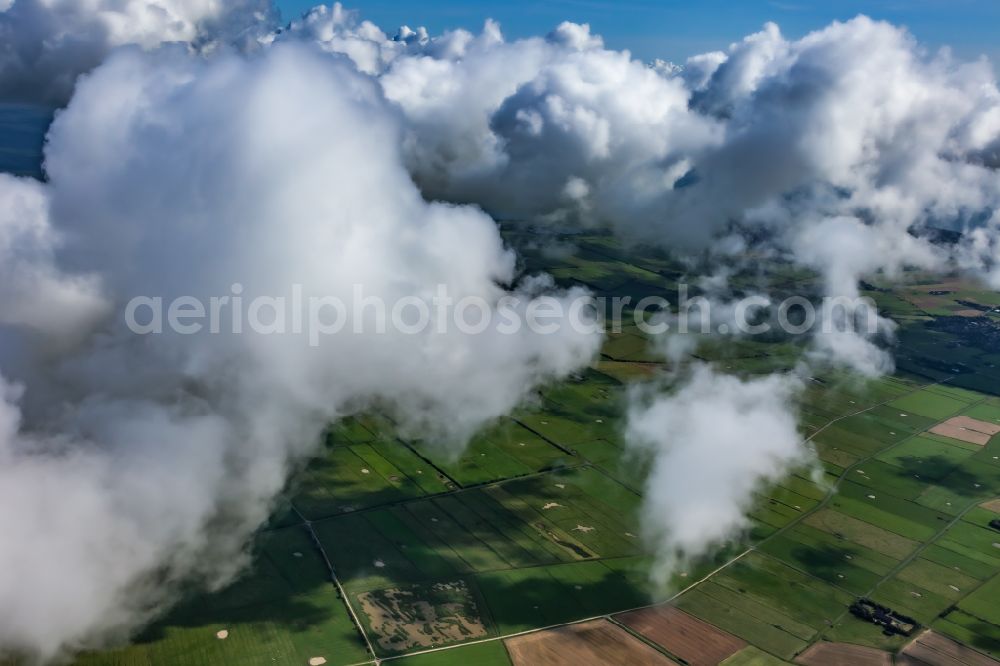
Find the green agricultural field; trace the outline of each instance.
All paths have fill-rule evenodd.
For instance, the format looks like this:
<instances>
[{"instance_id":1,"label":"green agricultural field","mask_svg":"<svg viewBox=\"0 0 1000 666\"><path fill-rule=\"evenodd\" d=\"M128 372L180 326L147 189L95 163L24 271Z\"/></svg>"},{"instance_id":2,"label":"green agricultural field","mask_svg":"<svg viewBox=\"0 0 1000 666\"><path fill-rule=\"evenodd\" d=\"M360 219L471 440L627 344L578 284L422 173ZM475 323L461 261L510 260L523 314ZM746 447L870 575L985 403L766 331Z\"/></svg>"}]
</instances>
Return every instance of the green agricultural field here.
<instances>
[{"instance_id":1,"label":"green agricultural field","mask_svg":"<svg viewBox=\"0 0 1000 666\"><path fill-rule=\"evenodd\" d=\"M934 512L913 502L897 498L887 493L879 493L876 489L863 485L845 481L839 488L840 494L830 501L830 506L850 516L906 538L919 541L930 539L947 518L946 514Z\"/></svg>"},{"instance_id":2,"label":"green agricultural field","mask_svg":"<svg viewBox=\"0 0 1000 666\"><path fill-rule=\"evenodd\" d=\"M961 412L965 408L969 406L968 402L962 401L934 388L929 388L914 394L901 398L888 404L892 407L899 410L901 416L905 413L910 413L938 420L942 420Z\"/></svg>"},{"instance_id":3,"label":"green agricultural field","mask_svg":"<svg viewBox=\"0 0 1000 666\"><path fill-rule=\"evenodd\" d=\"M456 460L450 459L450 451L427 451L428 458L451 479L464 487L513 478L580 462L567 451L552 443L520 423L505 419L501 424L478 436L469 445L465 454Z\"/></svg>"},{"instance_id":4,"label":"green agricultural field","mask_svg":"<svg viewBox=\"0 0 1000 666\"><path fill-rule=\"evenodd\" d=\"M978 446L957 440L945 440L932 435L921 435L908 440L878 455L877 459L898 467L912 474L922 473L925 478L934 479L944 476L947 471L956 466L981 448Z\"/></svg>"},{"instance_id":5,"label":"green agricultural field","mask_svg":"<svg viewBox=\"0 0 1000 666\"><path fill-rule=\"evenodd\" d=\"M1000 567L1000 546L995 545L1000 543L1000 532L984 527L960 521L946 531L935 543L972 559L991 566Z\"/></svg>"},{"instance_id":6,"label":"green agricultural field","mask_svg":"<svg viewBox=\"0 0 1000 666\"><path fill-rule=\"evenodd\" d=\"M400 666L467 666L472 663L478 666L510 666L511 662L502 641L495 640L483 643L477 643L450 650L445 650L419 654L388 662Z\"/></svg>"},{"instance_id":7,"label":"green agricultural field","mask_svg":"<svg viewBox=\"0 0 1000 666\"><path fill-rule=\"evenodd\" d=\"M128 665L199 666L207 664L245 663L249 664L304 663L311 658L320 656L346 664L367 660L369 655L358 631L330 580L325 564L303 528L293 527L265 534L258 542L253 567L250 572L222 591L182 605L134 640L131 646L106 654L85 655L77 662L88 666L109 663ZM217 637L217 632L227 632L225 639Z\"/></svg>"},{"instance_id":8,"label":"green agricultural field","mask_svg":"<svg viewBox=\"0 0 1000 666\"><path fill-rule=\"evenodd\" d=\"M985 563L949 549L942 545L939 540L927 546L920 555L924 559L939 564L954 571L974 578L981 582L986 580L996 573L996 569L991 563Z\"/></svg>"},{"instance_id":9,"label":"green agricultural field","mask_svg":"<svg viewBox=\"0 0 1000 666\"><path fill-rule=\"evenodd\" d=\"M962 413L973 418L989 422L1000 422L1000 406L993 401L976 404Z\"/></svg>"},{"instance_id":10,"label":"green agricultural field","mask_svg":"<svg viewBox=\"0 0 1000 666\"><path fill-rule=\"evenodd\" d=\"M314 520L361 509L447 491L456 486L449 478L421 458L403 443L392 440L380 440L367 443L348 445L335 445L329 453L312 464L295 482L297 491L291 500L306 519Z\"/></svg>"},{"instance_id":11,"label":"green agricultural field","mask_svg":"<svg viewBox=\"0 0 1000 666\"><path fill-rule=\"evenodd\" d=\"M463 451L441 442L411 440L395 428L389 415L376 408L332 425L314 456L291 480L270 521L255 537L251 568L228 588L211 594L191 591L177 608L125 648L81 656L83 666L132 665L302 664L321 656L332 666L374 663L375 654L401 666L510 665L502 637L632 609L668 599L693 615L750 643L724 663L728 666L771 666L790 662L817 640L842 641L897 651L907 642L851 615L847 609L856 598L867 595L975 648L1000 657L1000 533L987 525L995 514L977 505L1000 496L1000 435L983 447L929 434L928 429L957 414L1000 423L1000 371L988 367L1000 354L929 326L951 305L926 301L926 285L879 284L880 291L868 291L900 326L896 375L866 382L835 368L819 368L804 382L799 430L819 460L754 491L745 529L705 557L681 562L664 588L650 583L656 557L642 538L643 493L647 491L648 459L629 455L623 429L630 387L639 382L670 381L661 358L625 312L624 328L608 337L599 361L582 375L541 388L522 406L476 435ZM585 284L601 295L658 294L677 302L677 283L689 268L645 248L622 249L606 234L568 238L574 250L555 260L534 248L519 248L526 271L551 272L562 286ZM713 363L719 371L744 376L793 368L809 348L801 339L702 339L686 359ZM816 276L780 262L730 275L730 284L750 292L770 280L777 293L820 293ZM514 245L531 238L512 224L507 239Z\"/></svg>"},{"instance_id":12,"label":"green agricultural field","mask_svg":"<svg viewBox=\"0 0 1000 666\"><path fill-rule=\"evenodd\" d=\"M899 572L896 576L899 580L911 583L919 586L951 601L961 599L964 595L978 587L981 581L960 571L921 558L914 561Z\"/></svg>"},{"instance_id":13,"label":"green agricultural field","mask_svg":"<svg viewBox=\"0 0 1000 666\"><path fill-rule=\"evenodd\" d=\"M775 657L753 646L748 646L722 662L722 666L781 666L790 663Z\"/></svg>"},{"instance_id":14,"label":"green agricultural field","mask_svg":"<svg viewBox=\"0 0 1000 666\"><path fill-rule=\"evenodd\" d=\"M502 636L534 628L547 626L610 613L620 609L632 608L649 603L651 598L644 582L641 588L626 574L602 562L579 562L570 564L492 572L478 575L477 582L490 613Z\"/></svg>"},{"instance_id":15,"label":"green agricultural field","mask_svg":"<svg viewBox=\"0 0 1000 666\"><path fill-rule=\"evenodd\" d=\"M948 607L950 600L912 583L895 579L891 579L881 584L870 596L877 602L897 610L915 619L925 625L929 623Z\"/></svg>"},{"instance_id":16,"label":"green agricultural field","mask_svg":"<svg viewBox=\"0 0 1000 666\"><path fill-rule=\"evenodd\" d=\"M814 513L805 519L807 524L853 543L861 545L871 550L895 559L900 560L913 552L918 547L918 542L855 517L831 509L827 509Z\"/></svg>"},{"instance_id":17,"label":"green agricultural field","mask_svg":"<svg viewBox=\"0 0 1000 666\"><path fill-rule=\"evenodd\" d=\"M813 575L831 584L855 594L862 595L869 589L897 563L892 559L829 534L802 524L771 539L760 546L760 550L801 570L808 571Z\"/></svg>"},{"instance_id":18,"label":"green agricultural field","mask_svg":"<svg viewBox=\"0 0 1000 666\"><path fill-rule=\"evenodd\" d=\"M968 615L979 619L992 625L1000 627L1000 610L997 606L997 600L1000 596L1000 576L996 576L980 587L958 604L959 609Z\"/></svg>"},{"instance_id":19,"label":"green agricultural field","mask_svg":"<svg viewBox=\"0 0 1000 666\"><path fill-rule=\"evenodd\" d=\"M993 657L995 659L1000 659L1000 627L983 621L956 610L948 613L935 621L932 625L933 629Z\"/></svg>"}]
</instances>

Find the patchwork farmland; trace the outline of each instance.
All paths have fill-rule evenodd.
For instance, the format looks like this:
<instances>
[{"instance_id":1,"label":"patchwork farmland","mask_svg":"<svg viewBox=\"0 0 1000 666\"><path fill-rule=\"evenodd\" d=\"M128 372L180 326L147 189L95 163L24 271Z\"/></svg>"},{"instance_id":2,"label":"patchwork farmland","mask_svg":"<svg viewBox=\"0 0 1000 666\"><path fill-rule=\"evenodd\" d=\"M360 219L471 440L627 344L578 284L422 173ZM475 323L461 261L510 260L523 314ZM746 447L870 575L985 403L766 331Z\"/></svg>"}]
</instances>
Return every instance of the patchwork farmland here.
<instances>
[{"instance_id":1,"label":"patchwork farmland","mask_svg":"<svg viewBox=\"0 0 1000 666\"><path fill-rule=\"evenodd\" d=\"M601 359L584 375L542 390L532 402L477 436L457 459L437 442L411 441L375 408L331 426L322 450L302 468L252 548L250 571L223 591L193 596L125 649L84 655L78 664L305 664L316 658L335 666L382 662L413 666L611 663L764 665L790 663L811 664L990 663L1000 658L1000 533L989 524L1000 517L1000 353L928 325L956 312L930 276L908 275L903 286L870 285L869 295L900 324L897 373L863 383L834 371L809 378L800 408L802 437L815 452L817 463L758 491L743 537L677 572L667 589L650 592L651 557L642 540L640 512L648 461L625 454L621 423L627 386L664 370L636 326L609 335ZM582 284L603 296L657 293L673 301L684 269L659 255L630 250L628 256L605 236L575 238L577 253L557 260L525 248L526 270L547 270L565 285ZM695 358L744 377L792 367L803 351L798 340L740 340L724 345L709 339L692 352ZM913 636L886 634L881 626L852 616L849 607L863 597L915 620L921 627ZM778 264L767 267L769 283L790 293L815 287L816 277ZM955 280L946 283L965 300L1000 306L998 297ZM760 276L735 275L734 284L751 289ZM944 363L929 363L931 345Z\"/></svg>"}]
</instances>

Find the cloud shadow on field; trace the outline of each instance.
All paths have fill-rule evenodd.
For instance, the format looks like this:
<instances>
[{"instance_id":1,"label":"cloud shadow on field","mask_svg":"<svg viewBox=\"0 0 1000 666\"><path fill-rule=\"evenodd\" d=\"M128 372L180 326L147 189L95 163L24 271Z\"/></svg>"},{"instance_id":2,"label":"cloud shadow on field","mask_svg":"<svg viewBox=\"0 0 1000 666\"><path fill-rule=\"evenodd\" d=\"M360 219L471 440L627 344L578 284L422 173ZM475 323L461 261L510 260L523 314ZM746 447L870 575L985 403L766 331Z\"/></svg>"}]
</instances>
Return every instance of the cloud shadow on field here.
<instances>
[{"instance_id":1,"label":"cloud shadow on field","mask_svg":"<svg viewBox=\"0 0 1000 666\"><path fill-rule=\"evenodd\" d=\"M796 560L804 565L806 569L822 579L834 582L838 581L838 574L842 574L847 569L852 566L849 558L856 556L856 551L849 547L838 547L830 545L819 546L805 546L793 549L792 554Z\"/></svg>"},{"instance_id":2,"label":"cloud shadow on field","mask_svg":"<svg viewBox=\"0 0 1000 666\"><path fill-rule=\"evenodd\" d=\"M985 493L981 488L976 488L976 484L985 485L978 477L964 469L952 460L940 455L934 455L920 458L909 456L898 459L897 463L900 468L899 476L904 478L911 479L917 478L966 497L974 497Z\"/></svg>"},{"instance_id":3,"label":"cloud shadow on field","mask_svg":"<svg viewBox=\"0 0 1000 666\"><path fill-rule=\"evenodd\" d=\"M229 629L232 640L239 631L250 631L252 638L250 646L267 644L274 640L273 632L259 625L277 625L278 633L287 632L297 650L309 644L354 646L363 653L363 644L349 617L345 606L327 573L326 567L303 525L259 533L254 546L253 565L242 575L219 592L207 593L193 590L168 614L135 637L132 644L151 647L158 642L171 640L176 629L205 630L207 641L218 641L214 634L217 629ZM206 650L218 647L245 649L242 645L225 646L208 643ZM181 640L182 647L189 648L189 641Z\"/></svg>"}]
</instances>

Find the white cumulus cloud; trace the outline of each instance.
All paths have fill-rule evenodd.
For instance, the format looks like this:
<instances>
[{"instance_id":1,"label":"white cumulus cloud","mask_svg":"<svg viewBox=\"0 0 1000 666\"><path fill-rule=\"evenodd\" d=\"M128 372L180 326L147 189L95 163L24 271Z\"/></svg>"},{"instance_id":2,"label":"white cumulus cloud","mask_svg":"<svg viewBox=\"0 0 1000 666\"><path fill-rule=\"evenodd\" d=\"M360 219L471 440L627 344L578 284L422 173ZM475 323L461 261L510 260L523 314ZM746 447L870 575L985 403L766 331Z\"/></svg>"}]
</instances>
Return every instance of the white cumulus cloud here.
<instances>
[{"instance_id":1,"label":"white cumulus cloud","mask_svg":"<svg viewBox=\"0 0 1000 666\"><path fill-rule=\"evenodd\" d=\"M494 323L478 336L432 326L415 335L389 327L384 334L343 332L310 343L307 335L232 333L227 319L219 334L138 336L126 329L122 313L131 297L230 297L237 282L244 298L286 295L293 284L301 285L304 297L336 297L352 304L355 284L391 306L403 299L429 303L442 284L453 298L477 297L496 318L502 299L520 299L511 310L522 313L543 294L565 307L573 296L535 280L516 287L515 261L491 219L477 209L424 201L402 164L399 123L377 84L341 59L307 45L283 44L251 58L225 53L205 59L181 47L150 53L120 50L84 80L50 131L46 155L49 183L0 178L0 258L16 280L0 287L0 366L4 373L0 418L0 600L0 646L46 659L129 633L169 602L176 582L222 582L239 569L246 540L267 515L288 474L315 448L325 424L355 410L378 404L409 430L441 445L457 446L480 426L512 409L537 385L588 365L600 344L601 334L564 327L547 336L524 327L510 334ZM54 341L36 333L62 327L77 335Z\"/></svg>"}]
</instances>

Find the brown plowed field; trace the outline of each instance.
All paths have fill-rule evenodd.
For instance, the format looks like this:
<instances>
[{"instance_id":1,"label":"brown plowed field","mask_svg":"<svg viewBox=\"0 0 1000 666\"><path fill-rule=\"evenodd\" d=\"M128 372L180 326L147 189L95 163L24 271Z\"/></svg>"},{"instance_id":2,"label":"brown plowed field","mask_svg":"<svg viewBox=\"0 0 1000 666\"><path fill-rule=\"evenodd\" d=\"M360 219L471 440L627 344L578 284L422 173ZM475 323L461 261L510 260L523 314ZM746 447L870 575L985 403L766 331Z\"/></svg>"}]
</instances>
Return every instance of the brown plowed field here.
<instances>
[{"instance_id":1,"label":"brown plowed field","mask_svg":"<svg viewBox=\"0 0 1000 666\"><path fill-rule=\"evenodd\" d=\"M873 648L844 643L818 642L810 647L796 658L794 662L808 666L892 666L892 657L890 653Z\"/></svg>"},{"instance_id":2,"label":"brown plowed field","mask_svg":"<svg viewBox=\"0 0 1000 666\"><path fill-rule=\"evenodd\" d=\"M604 666L610 664L636 666L674 666L674 662L611 622L602 619L519 636L507 639L505 643L514 666Z\"/></svg>"},{"instance_id":3,"label":"brown plowed field","mask_svg":"<svg viewBox=\"0 0 1000 666\"><path fill-rule=\"evenodd\" d=\"M673 655L684 660L692 666L714 666L746 646L744 641L682 611L671 606L658 606L616 615L615 619L632 630L664 648Z\"/></svg>"},{"instance_id":4,"label":"brown plowed field","mask_svg":"<svg viewBox=\"0 0 1000 666\"><path fill-rule=\"evenodd\" d=\"M907 666L998 666L999 662L990 657L932 631L926 631L904 648L896 660L897 664Z\"/></svg>"},{"instance_id":5,"label":"brown plowed field","mask_svg":"<svg viewBox=\"0 0 1000 666\"><path fill-rule=\"evenodd\" d=\"M956 416L932 428L930 432L946 437L984 446L988 443L992 436L1000 433L1000 425L978 420L965 416Z\"/></svg>"}]
</instances>

